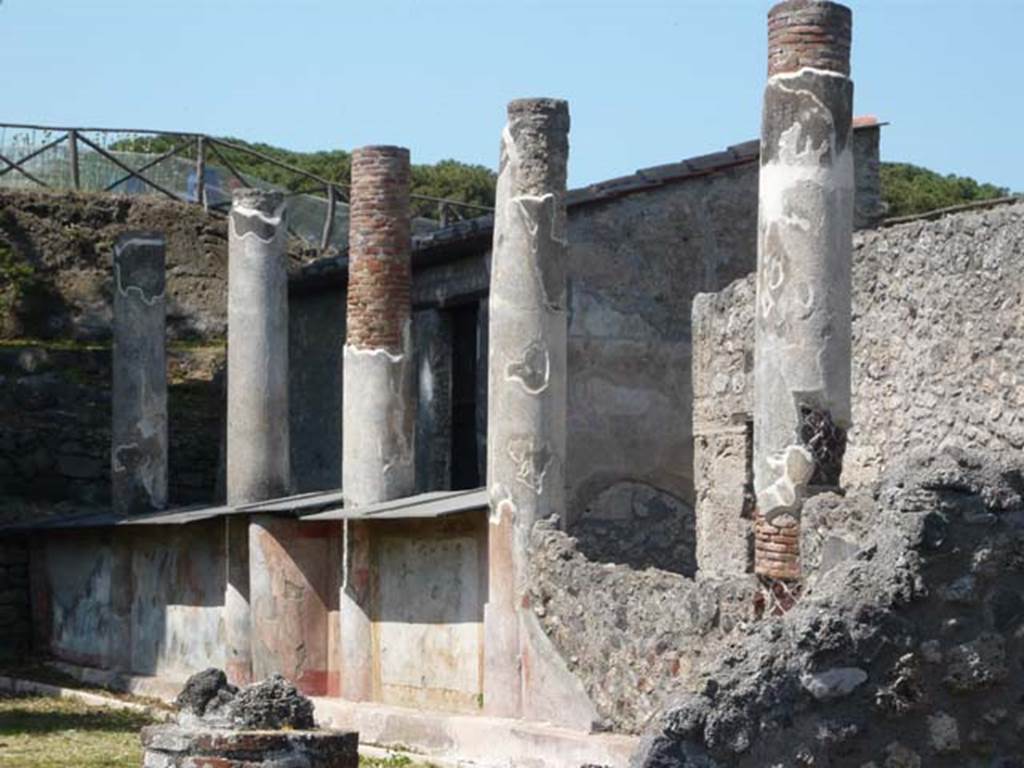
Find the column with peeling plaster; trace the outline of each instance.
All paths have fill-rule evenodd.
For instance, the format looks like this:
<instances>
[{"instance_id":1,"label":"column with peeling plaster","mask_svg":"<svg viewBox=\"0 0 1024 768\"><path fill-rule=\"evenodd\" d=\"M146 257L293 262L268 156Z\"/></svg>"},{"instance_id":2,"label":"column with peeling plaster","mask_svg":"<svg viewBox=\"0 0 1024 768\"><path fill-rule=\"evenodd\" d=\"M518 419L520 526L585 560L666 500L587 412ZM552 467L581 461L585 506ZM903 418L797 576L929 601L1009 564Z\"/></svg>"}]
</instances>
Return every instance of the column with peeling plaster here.
<instances>
[{"instance_id":1,"label":"column with peeling plaster","mask_svg":"<svg viewBox=\"0 0 1024 768\"><path fill-rule=\"evenodd\" d=\"M485 614L485 708L490 715L514 716L522 712L522 656L518 612L525 595L529 533L535 522L553 515L564 515L565 491L567 332L566 291L567 231L565 200L570 119L567 102L553 99L523 99L508 104L508 121L502 133L488 308L488 355L487 485L492 499L489 544L489 594Z\"/></svg>"},{"instance_id":2,"label":"column with peeling plaster","mask_svg":"<svg viewBox=\"0 0 1024 768\"><path fill-rule=\"evenodd\" d=\"M287 234L285 201L282 193L255 189L235 190L229 218L227 451L226 468L227 503L234 506L287 495L290 489L288 397L288 321L286 255ZM252 676L252 649L250 609L249 537L258 532L258 521L253 520L253 531L243 516L225 517L225 539L227 583L225 602L226 668L233 683L246 683Z\"/></svg>"},{"instance_id":3,"label":"column with peeling plaster","mask_svg":"<svg viewBox=\"0 0 1024 768\"><path fill-rule=\"evenodd\" d=\"M343 387L342 485L345 507L355 507L411 495L415 486L414 436L415 432L415 366L411 346L411 299L410 159L408 149L390 146L369 146L353 151L350 199L349 269ZM370 585L368 533L363 524L349 524L345 582L340 598L341 691L345 699L366 700L372 697L372 633L368 609Z\"/></svg>"},{"instance_id":4,"label":"column with peeling plaster","mask_svg":"<svg viewBox=\"0 0 1024 768\"><path fill-rule=\"evenodd\" d=\"M851 412L851 267L854 177L851 125L853 85L849 77L851 11L835 2L793 0L775 5L769 13L769 72L764 98L759 193L759 223L754 384L754 479L757 503L755 526L755 573L781 582L800 579L799 522L803 500L817 491L838 488Z\"/></svg>"},{"instance_id":5,"label":"column with peeling plaster","mask_svg":"<svg viewBox=\"0 0 1024 768\"><path fill-rule=\"evenodd\" d=\"M165 243L163 234L139 232L122 235L115 244L113 260L114 276L112 379L112 443L111 456L112 504L114 512L121 515L144 513L165 508L167 499L167 465L168 461L167 422Z\"/></svg>"},{"instance_id":6,"label":"column with peeling plaster","mask_svg":"<svg viewBox=\"0 0 1024 768\"><path fill-rule=\"evenodd\" d=\"M168 454L167 431L166 315L165 239L162 234L151 232L130 232L119 237L114 247L113 260L112 438L111 455L112 509L118 515L130 515L151 512L166 507ZM106 667L126 673L132 670L131 614L132 598L132 554L130 542L120 528L109 532L111 592Z\"/></svg>"}]
</instances>

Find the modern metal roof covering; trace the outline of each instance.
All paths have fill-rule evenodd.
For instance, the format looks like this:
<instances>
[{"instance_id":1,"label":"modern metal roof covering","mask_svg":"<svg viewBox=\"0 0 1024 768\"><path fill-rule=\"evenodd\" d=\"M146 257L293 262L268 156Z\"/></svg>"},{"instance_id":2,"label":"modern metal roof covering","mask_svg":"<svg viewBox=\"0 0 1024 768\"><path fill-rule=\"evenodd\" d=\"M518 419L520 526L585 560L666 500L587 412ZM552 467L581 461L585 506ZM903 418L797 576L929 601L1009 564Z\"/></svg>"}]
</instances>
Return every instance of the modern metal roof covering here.
<instances>
[{"instance_id":1,"label":"modern metal roof covering","mask_svg":"<svg viewBox=\"0 0 1024 768\"><path fill-rule=\"evenodd\" d=\"M117 515L111 511L81 513L24 522L0 527L0 532L14 533L31 531L90 528L142 525L173 525L189 523L244 511L227 506L192 505L173 509L146 514L126 517Z\"/></svg>"},{"instance_id":2,"label":"modern metal roof covering","mask_svg":"<svg viewBox=\"0 0 1024 768\"><path fill-rule=\"evenodd\" d=\"M347 508L341 507L302 517L302 521L358 520L429 519L489 507L489 496L484 488L469 490L431 492L395 500L359 507Z\"/></svg>"},{"instance_id":3,"label":"modern metal roof covering","mask_svg":"<svg viewBox=\"0 0 1024 768\"><path fill-rule=\"evenodd\" d=\"M343 494L340 488L327 491L316 491L238 506L238 511L252 513L258 512L274 513L291 512L297 514L307 513L312 510L331 505L342 504Z\"/></svg>"},{"instance_id":4,"label":"modern metal roof covering","mask_svg":"<svg viewBox=\"0 0 1024 768\"><path fill-rule=\"evenodd\" d=\"M194 505L141 515L123 517L108 511L81 513L37 520L0 527L0 533L14 533L34 531L152 525L181 525L228 515L255 514L271 514L295 517L305 521L320 521L354 519L366 520L434 518L489 506L488 493L482 489L432 492L356 508L345 509L342 505L342 493L340 489L307 493L245 505Z\"/></svg>"}]
</instances>

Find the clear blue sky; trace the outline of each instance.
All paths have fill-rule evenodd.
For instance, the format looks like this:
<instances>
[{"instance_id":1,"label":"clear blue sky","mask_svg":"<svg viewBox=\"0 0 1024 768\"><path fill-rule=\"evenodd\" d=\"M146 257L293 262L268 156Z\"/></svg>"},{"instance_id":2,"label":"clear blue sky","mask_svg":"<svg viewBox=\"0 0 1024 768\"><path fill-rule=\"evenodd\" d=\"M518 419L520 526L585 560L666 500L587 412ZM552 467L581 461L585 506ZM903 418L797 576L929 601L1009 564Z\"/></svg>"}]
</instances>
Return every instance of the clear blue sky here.
<instances>
[{"instance_id":1,"label":"clear blue sky","mask_svg":"<svg viewBox=\"0 0 1024 768\"><path fill-rule=\"evenodd\" d=\"M752 0L210 0L3 0L0 4L0 121L191 130L257 140L301 150L395 143L411 147L414 163L450 158L495 167L505 102L514 97L544 95L568 98L572 115L570 184L576 186L721 148L757 136L765 66L765 15L771 3ZM883 136L883 159L907 161L1024 191L1022 44L1024 0L853 0L855 112L891 121Z\"/></svg>"}]
</instances>

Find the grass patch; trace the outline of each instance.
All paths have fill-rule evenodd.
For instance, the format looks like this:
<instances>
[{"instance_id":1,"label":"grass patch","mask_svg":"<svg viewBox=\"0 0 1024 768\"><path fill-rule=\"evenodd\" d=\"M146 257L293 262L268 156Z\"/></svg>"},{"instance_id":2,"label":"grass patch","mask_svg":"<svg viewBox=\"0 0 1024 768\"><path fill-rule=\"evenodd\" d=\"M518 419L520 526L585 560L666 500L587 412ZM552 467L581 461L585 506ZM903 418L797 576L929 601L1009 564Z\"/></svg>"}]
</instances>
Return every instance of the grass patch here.
<instances>
[{"instance_id":1,"label":"grass patch","mask_svg":"<svg viewBox=\"0 0 1024 768\"><path fill-rule=\"evenodd\" d=\"M0 768L63 768L68 765L83 768L138 768L143 760L139 733L141 728L154 722L149 716L141 713L90 707L74 700L32 696L13 696L0 694Z\"/></svg>"},{"instance_id":2,"label":"grass patch","mask_svg":"<svg viewBox=\"0 0 1024 768\"><path fill-rule=\"evenodd\" d=\"M172 711L174 707L157 698L137 695L85 682L39 659L30 659L17 663L0 663L0 675L4 676L62 687L85 692L98 694L130 703L139 704L153 709Z\"/></svg>"},{"instance_id":3,"label":"grass patch","mask_svg":"<svg viewBox=\"0 0 1024 768\"><path fill-rule=\"evenodd\" d=\"M90 706L74 700L31 695L15 695L0 693L0 768L137 768L141 765L143 753L139 736L140 728L158 722L143 713ZM413 759L402 754L389 754L384 757L359 756L359 768L437 768L434 764ZM50 669L48 682L55 683L65 676ZM126 699L135 699L139 697L122 696Z\"/></svg>"},{"instance_id":4,"label":"grass patch","mask_svg":"<svg viewBox=\"0 0 1024 768\"><path fill-rule=\"evenodd\" d=\"M416 762L406 755L394 754L390 754L385 757L371 757L364 755L360 755L359 764L360 768L436 768L435 764Z\"/></svg>"},{"instance_id":5,"label":"grass patch","mask_svg":"<svg viewBox=\"0 0 1024 768\"><path fill-rule=\"evenodd\" d=\"M0 348L21 348L25 347L38 348L54 351L103 351L112 349L112 342L106 341L80 341L72 339L48 339L25 337L0 339ZM217 352L226 350L226 340L219 338L215 338L208 341L182 340L168 341L166 347L169 352L212 351Z\"/></svg>"}]
</instances>

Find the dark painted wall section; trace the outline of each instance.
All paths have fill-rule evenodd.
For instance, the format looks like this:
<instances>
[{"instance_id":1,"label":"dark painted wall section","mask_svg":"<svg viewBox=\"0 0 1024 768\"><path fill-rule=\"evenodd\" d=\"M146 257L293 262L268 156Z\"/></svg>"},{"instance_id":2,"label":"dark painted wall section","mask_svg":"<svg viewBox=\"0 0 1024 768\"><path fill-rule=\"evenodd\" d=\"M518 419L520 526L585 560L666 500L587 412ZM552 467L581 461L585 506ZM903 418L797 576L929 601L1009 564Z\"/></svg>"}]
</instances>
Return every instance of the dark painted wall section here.
<instances>
[{"instance_id":1,"label":"dark painted wall section","mask_svg":"<svg viewBox=\"0 0 1024 768\"><path fill-rule=\"evenodd\" d=\"M345 293L343 287L318 293L297 294L293 292L289 298L289 386L290 442L293 491L300 492L339 488L341 481L341 425L343 398L342 375L343 364L342 351L346 332L345 315Z\"/></svg>"},{"instance_id":2,"label":"dark painted wall section","mask_svg":"<svg viewBox=\"0 0 1024 768\"><path fill-rule=\"evenodd\" d=\"M0 661L19 659L27 654L31 645L31 633L29 587L29 551L27 541L19 537L0 538Z\"/></svg>"}]
</instances>

